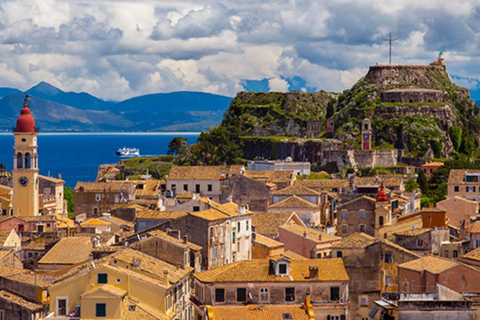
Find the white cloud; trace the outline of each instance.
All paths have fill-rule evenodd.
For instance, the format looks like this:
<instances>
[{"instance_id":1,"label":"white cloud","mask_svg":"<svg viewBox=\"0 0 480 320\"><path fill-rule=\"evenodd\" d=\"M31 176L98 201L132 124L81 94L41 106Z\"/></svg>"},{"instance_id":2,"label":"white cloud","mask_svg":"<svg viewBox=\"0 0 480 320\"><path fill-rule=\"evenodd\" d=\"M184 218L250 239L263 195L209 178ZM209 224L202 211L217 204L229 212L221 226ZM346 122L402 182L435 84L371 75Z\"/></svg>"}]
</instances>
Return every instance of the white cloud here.
<instances>
[{"instance_id":1,"label":"white cloud","mask_svg":"<svg viewBox=\"0 0 480 320\"><path fill-rule=\"evenodd\" d=\"M300 77L306 81L306 86L329 91L341 91L349 87L365 74L369 65L388 62L388 46L384 41L391 29L396 39L393 49L394 63L428 63L436 59L438 51L444 50L448 70L460 84L475 87L480 78L480 3L476 0L401 0L394 3L381 0L356 1L352 0L312 1L278 0L257 1L249 0L206 0L201 2L190 0L167 1L163 0L134 1L34 0L3 0L0 4L0 86L11 86L25 89L41 81L46 81L65 90L86 91L105 99L121 100L136 95L155 92L185 90L207 91L232 96L243 88L240 84L242 79L269 79L270 90L288 91L287 78Z\"/></svg>"},{"instance_id":2,"label":"white cloud","mask_svg":"<svg viewBox=\"0 0 480 320\"><path fill-rule=\"evenodd\" d=\"M271 92L288 92L289 87L289 83L286 80L278 78L273 78L268 80L269 90Z\"/></svg>"}]
</instances>

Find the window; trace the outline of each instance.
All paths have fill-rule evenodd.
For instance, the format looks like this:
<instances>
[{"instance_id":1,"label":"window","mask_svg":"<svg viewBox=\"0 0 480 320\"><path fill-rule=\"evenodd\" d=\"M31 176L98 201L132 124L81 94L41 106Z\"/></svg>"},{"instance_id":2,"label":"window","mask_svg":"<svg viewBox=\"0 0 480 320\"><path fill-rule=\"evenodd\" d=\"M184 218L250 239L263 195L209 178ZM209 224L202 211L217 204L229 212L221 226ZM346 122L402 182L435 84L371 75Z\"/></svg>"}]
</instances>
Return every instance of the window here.
<instances>
[{"instance_id":1,"label":"window","mask_svg":"<svg viewBox=\"0 0 480 320\"><path fill-rule=\"evenodd\" d=\"M347 225L342 225L341 229L342 233L343 234L347 234Z\"/></svg>"},{"instance_id":2,"label":"window","mask_svg":"<svg viewBox=\"0 0 480 320\"><path fill-rule=\"evenodd\" d=\"M342 219L347 219L347 210L342 210Z\"/></svg>"},{"instance_id":3,"label":"window","mask_svg":"<svg viewBox=\"0 0 480 320\"><path fill-rule=\"evenodd\" d=\"M458 251L457 250L453 250L453 258L457 258L458 256Z\"/></svg>"},{"instance_id":4,"label":"window","mask_svg":"<svg viewBox=\"0 0 480 320\"><path fill-rule=\"evenodd\" d=\"M215 302L225 302L225 289L223 288L216 288L215 291Z\"/></svg>"},{"instance_id":5,"label":"window","mask_svg":"<svg viewBox=\"0 0 480 320\"><path fill-rule=\"evenodd\" d=\"M361 209L363 210L360 210L360 217L361 219L365 219L365 210Z\"/></svg>"},{"instance_id":6,"label":"window","mask_svg":"<svg viewBox=\"0 0 480 320\"><path fill-rule=\"evenodd\" d=\"M108 283L108 274L106 273L98 273L97 278L97 283L100 284L104 284Z\"/></svg>"},{"instance_id":7,"label":"window","mask_svg":"<svg viewBox=\"0 0 480 320\"><path fill-rule=\"evenodd\" d=\"M0 310L0 320L5 320L5 311L4 310Z\"/></svg>"},{"instance_id":8,"label":"window","mask_svg":"<svg viewBox=\"0 0 480 320\"><path fill-rule=\"evenodd\" d=\"M121 279L119 278L116 279L116 284L120 284L121 283Z\"/></svg>"},{"instance_id":9,"label":"window","mask_svg":"<svg viewBox=\"0 0 480 320\"><path fill-rule=\"evenodd\" d=\"M293 287L289 287L285 288L285 301L295 301L295 288Z\"/></svg>"},{"instance_id":10,"label":"window","mask_svg":"<svg viewBox=\"0 0 480 320\"><path fill-rule=\"evenodd\" d=\"M343 256L343 252L341 251L337 251L337 258L342 258Z\"/></svg>"},{"instance_id":11,"label":"window","mask_svg":"<svg viewBox=\"0 0 480 320\"><path fill-rule=\"evenodd\" d=\"M417 239L417 246L419 247L423 247L423 240L421 239Z\"/></svg>"},{"instance_id":12,"label":"window","mask_svg":"<svg viewBox=\"0 0 480 320\"><path fill-rule=\"evenodd\" d=\"M384 218L385 217L381 216L379 218L379 225L382 226L383 226L384 222Z\"/></svg>"},{"instance_id":13,"label":"window","mask_svg":"<svg viewBox=\"0 0 480 320\"><path fill-rule=\"evenodd\" d=\"M201 185L197 184L195 186L195 193L200 193L200 186Z\"/></svg>"},{"instance_id":14,"label":"window","mask_svg":"<svg viewBox=\"0 0 480 320\"><path fill-rule=\"evenodd\" d=\"M234 232L236 231L232 232L232 243L235 243L236 233Z\"/></svg>"},{"instance_id":15,"label":"window","mask_svg":"<svg viewBox=\"0 0 480 320\"><path fill-rule=\"evenodd\" d=\"M360 227L360 232L365 233L366 231L366 226L363 224L362 224L358 227Z\"/></svg>"},{"instance_id":16,"label":"window","mask_svg":"<svg viewBox=\"0 0 480 320\"><path fill-rule=\"evenodd\" d=\"M245 302L246 300L246 288L237 288L237 302Z\"/></svg>"},{"instance_id":17,"label":"window","mask_svg":"<svg viewBox=\"0 0 480 320\"><path fill-rule=\"evenodd\" d=\"M287 264L283 263L279 264L279 274L283 274L283 275L287 274Z\"/></svg>"},{"instance_id":18,"label":"window","mask_svg":"<svg viewBox=\"0 0 480 320\"><path fill-rule=\"evenodd\" d=\"M95 197L96 197L96 201L100 201L101 199L101 194L96 194Z\"/></svg>"},{"instance_id":19,"label":"window","mask_svg":"<svg viewBox=\"0 0 480 320\"><path fill-rule=\"evenodd\" d=\"M339 287L331 287L330 290L330 301L339 301L340 299L340 292Z\"/></svg>"},{"instance_id":20,"label":"window","mask_svg":"<svg viewBox=\"0 0 480 320\"><path fill-rule=\"evenodd\" d=\"M213 189L211 184L210 184L207 185L207 189L210 193Z\"/></svg>"},{"instance_id":21,"label":"window","mask_svg":"<svg viewBox=\"0 0 480 320\"><path fill-rule=\"evenodd\" d=\"M454 186L454 192L459 192L459 186Z\"/></svg>"},{"instance_id":22,"label":"window","mask_svg":"<svg viewBox=\"0 0 480 320\"><path fill-rule=\"evenodd\" d=\"M248 232L249 228L249 221L246 221L246 229Z\"/></svg>"},{"instance_id":23,"label":"window","mask_svg":"<svg viewBox=\"0 0 480 320\"><path fill-rule=\"evenodd\" d=\"M474 240L474 248L476 248L480 247L480 240Z\"/></svg>"},{"instance_id":24,"label":"window","mask_svg":"<svg viewBox=\"0 0 480 320\"><path fill-rule=\"evenodd\" d=\"M387 263L392 263L393 261L393 257L392 253L387 253L389 252L385 253L384 262Z\"/></svg>"},{"instance_id":25,"label":"window","mask_svg":"<svg viewBox=\"0 0 480 320\"><path fill-rule=\"evenodd\" d=\"M444 250L444 257L448 258L449 256L449 251L448 250Z\"/></svg>"},{"instance_id":26,"label":"window","mask_svg":"<svg viewBox=\"0 0 480 320\"><path fill-rule=\"evenodd\" d=\"M386 279L386 286L391 286L393 285L393 281L391 276L387 276Z\"/></svg>"},{"instance_id":27,"label":"window","mask_svg":"<svg viewBox=\"0 0 480 320\"><path fill-rule=\"evenodd\" d=\"M67 313L68 299L64 298L57 298L57 310L56 314L59 316L63 316L67 315Z\"/></svg>"},{"instance_id":28,"label":"window","mask_svg":"<svg viewBox=\"0 0 480 320\"><path fill-rule=\"evenodd\" d=\"M267 288L261 288L260 291L260 301L263 302L268 302L269 300L269 289Z\"/></svg>"},{"instance_id":29,"label":"window","mask_svg":"<svg viewBox=\"0 0 480 320\"><path fill-rule=\"evenodd\" d=\"M106 304L104 303L97 303L95 304L96 310L95 314L96 316L97 317L106 317Z\"/></svg>"},{"instance_id":30,"label":"window","mask_svg":"<svg viewBox=\"0 0 480 320\"><path fill-rule=\"evenodd\" d=\"M198 206L193 206L193 212L199 212L200 211L200 207Z\"/></svg>"},{"instance_id":31,"label":"window","mask_svg":"<svg viewBox=\"0 0 480 320\"><path fill-rule=\"evenodd\" d=\"M361 296L360 299L360 306L368 306L368 297L364 296Z\"/></svg>"},{"instance_id":32,"label":"window","mask_svg":"<svg viewBox=\"0 0 480 320\"><path fill-rule=\"evenodd\" d=\"M172 295L168 294L165 299L166 300L165 305L166 303L166 310L170 310L172 306L171 297L171 296Z\"/></svg>"},{"instance_id":33,"label":"window","mask_svg":"<svg viewBox=\"0 0 480 320\"><path fill-rule=\"evenodd\" d=\"M475 188L476 190L475 186L467 186L466 188L466 192L475 192Z\"/></svg>"},{"instance_id":34,"label":"window","mask_svg":"<svg viewBox=\"0 0 480 320\"><path fill-rule=\"evenodd\" d=\"M183 190L187 192L188 192L188 184L184 184L183 186Z\"/></svg>"},{"instance_id":35,"label":"window","mask_svg":"<svg viewBox=\"0 0 480 320\"><path fill-rule=\"evenodd\" d=\"M241 223L240 220L237 224L237 227L239 233L241 229Z\"/></svg>"}]
</instances>

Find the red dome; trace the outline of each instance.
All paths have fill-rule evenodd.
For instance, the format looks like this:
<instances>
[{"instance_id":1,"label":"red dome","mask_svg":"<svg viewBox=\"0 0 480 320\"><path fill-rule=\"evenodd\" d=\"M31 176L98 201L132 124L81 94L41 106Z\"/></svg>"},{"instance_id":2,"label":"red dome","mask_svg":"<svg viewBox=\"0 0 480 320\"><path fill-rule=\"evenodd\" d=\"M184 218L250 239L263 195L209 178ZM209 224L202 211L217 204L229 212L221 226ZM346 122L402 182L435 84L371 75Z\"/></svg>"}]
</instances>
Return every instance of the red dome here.
<instances>
[{"instance_id":1,"label":"red dome","mask_svg":"<svg viewBox=\"0 0 480 320\"><path fill-rule=\"evenodd\" d=\"M35 121L33 117L31 116L31 112L27 104L25 104L25 105L21 110L20 116L17 118L15 132L35 132Z\"/></svg>"},{"instance_id":2,"label":"red dome","mask_svg":"<svg viewBox=\"0 0 480 320\"><path fill-rule=\"evenodd\" d=\"M384 190L383 183L381 183L380 188L377 194L377 202L388 202L388 199L387 195Z\"/></svg>"}]
</instances>

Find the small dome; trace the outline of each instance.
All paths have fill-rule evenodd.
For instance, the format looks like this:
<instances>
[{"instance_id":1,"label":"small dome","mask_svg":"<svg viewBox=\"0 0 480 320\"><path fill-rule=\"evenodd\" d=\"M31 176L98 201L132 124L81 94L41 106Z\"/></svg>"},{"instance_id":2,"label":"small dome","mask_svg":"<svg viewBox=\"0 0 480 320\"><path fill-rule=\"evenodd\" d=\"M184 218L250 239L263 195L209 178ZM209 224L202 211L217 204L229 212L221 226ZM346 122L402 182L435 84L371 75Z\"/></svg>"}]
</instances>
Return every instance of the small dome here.
<instances>
[{"instance_id":1,"label":"small dome","mask_svg":"<svg viewBox=\"0 0 480 320\"><path fill-rule=\"evenodd\" d=\"M384 190L383 183L381 183L380 188L377 194L377 199L376 197L377 202L388 202L388 197L385 191Z\"/></svg>"},{"instance_id":2,"label":"small dome","mask_svg":"<svg viewBox=\"0 0 480 320\"><path fill-rule=\"evenodd\" d=\"M285 162L292 162L292 158L291 157L287 157L285 160Z\"/></svg>"},{"instance_id":3,"label":"small dome","mask_svg":"<svg viewBox=\"0 0 480 320\"><path fill-rule=\"evenodd\" d=\"M31 114L30 108L28 106L27 102L27 98L26 96L24 106L21 110L20 115L17 119L16 124L15 132L35 132L36 130L35 125L35 121Z\"/></svg>"}]
</instances>

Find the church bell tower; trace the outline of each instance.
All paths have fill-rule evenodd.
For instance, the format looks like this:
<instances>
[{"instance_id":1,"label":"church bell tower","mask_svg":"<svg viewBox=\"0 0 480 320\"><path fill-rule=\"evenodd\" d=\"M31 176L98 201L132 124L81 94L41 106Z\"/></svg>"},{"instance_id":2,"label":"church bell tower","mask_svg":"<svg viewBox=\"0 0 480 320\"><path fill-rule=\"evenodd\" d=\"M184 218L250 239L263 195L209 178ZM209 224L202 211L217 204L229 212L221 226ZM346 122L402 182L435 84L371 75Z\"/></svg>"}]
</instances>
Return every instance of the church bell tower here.
<instances>
[{"instance_id":1,"label":"church bell tower","mask_svg":"<svg viewBox=\"0 0 480 320\"><path fill-rule=\"evenodd\" d=\"M362 140L361 147L362 145L362 150L371 150L372 131L371 130L371 123L369 119L364 119L362 123L362 128L361 132L362 136L361 142Z\"/></svg>"},{"instance_id":2,"label":"church bell tower","mask_svg":"<svg viewBox=\"0 0 480 320\"><path fill-rule=\"evenodd\" d=\"M38 129L35 125L35 121L31 114L28 102L29 95L25 95L24 106L21 110L20 115L17 120L14 130L14 153L13 176L13 212L14 216L39 216L39 195L38 176L39 172L38 165L37 142Z\"/></svg>"}]
</instances>

